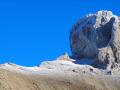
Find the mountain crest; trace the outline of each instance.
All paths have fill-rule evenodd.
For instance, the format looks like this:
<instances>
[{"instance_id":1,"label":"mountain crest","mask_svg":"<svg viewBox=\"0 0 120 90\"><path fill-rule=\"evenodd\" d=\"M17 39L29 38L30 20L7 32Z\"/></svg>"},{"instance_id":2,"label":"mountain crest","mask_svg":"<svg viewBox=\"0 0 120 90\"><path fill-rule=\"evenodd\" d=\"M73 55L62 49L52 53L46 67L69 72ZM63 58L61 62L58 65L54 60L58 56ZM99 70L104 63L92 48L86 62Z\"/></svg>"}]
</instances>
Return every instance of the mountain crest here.
<instances>
[{"instance_id":1,"label":"mountain crest","mask_svg":"<svg viewBox=\"0 0 120 90\"><path fill-rule=\"evenodd\" d=\"M73 57L77 59L84 58L89 58L95 61L94 62L92 65L95 67L98 67L104 69L112 69L115 65L115 63L119 64L120 62L120 17L119 17L115 15L110 11L106 11L102 10L103 11L99 11L95 14L89 14L79 20L72 29L70 35L70 44L72 52Z\"/></svg>"}]
</instances>

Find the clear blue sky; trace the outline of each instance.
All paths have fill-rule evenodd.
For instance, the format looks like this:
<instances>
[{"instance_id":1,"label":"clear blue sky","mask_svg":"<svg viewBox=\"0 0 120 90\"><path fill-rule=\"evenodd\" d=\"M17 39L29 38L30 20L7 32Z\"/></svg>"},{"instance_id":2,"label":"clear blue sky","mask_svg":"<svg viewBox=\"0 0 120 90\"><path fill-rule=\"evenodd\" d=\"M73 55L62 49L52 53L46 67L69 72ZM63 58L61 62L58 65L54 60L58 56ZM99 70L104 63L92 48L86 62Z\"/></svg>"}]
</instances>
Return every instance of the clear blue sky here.
<instances>
[{"instance_id":1,"label":"clear blue sky","mask_svg":"<svg viewBox=\"0 0 120 90\"><path fill-rule=\"evenodd\" d=\"M99 10L110 10L114 12L115 14L120 15L120 4L119 0L0 0L0 63L8 62L12 62L18 64L26 66L32 66L36 65L45 60L50 60L54 59L61 54L66 51L70 54L69 41L69 32L74 23L81 17L89 13L94 13Z\"/></svg>"}]
</instances>

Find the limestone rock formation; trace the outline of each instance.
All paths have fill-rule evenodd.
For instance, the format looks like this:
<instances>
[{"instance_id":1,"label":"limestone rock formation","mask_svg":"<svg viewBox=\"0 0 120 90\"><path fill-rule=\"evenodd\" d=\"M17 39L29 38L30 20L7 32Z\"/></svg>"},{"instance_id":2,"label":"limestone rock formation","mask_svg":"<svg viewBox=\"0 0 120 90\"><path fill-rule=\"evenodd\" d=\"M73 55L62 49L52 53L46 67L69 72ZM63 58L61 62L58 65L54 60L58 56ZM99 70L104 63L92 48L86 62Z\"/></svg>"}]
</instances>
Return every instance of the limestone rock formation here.
<instances>
[{"instance_id":1,"label":"limestone rock formation","mask_svg":"<svg viewBox=\"0 0 120 90\"><path fill-rule=\"evenodd\" d=\"M59 60L66 60L70 59L68 53L66 52L64 53L62 53L64 54L60 56L56 59Z\"/></svg>"},{"instance_id":2,"label":"limestone rock formation","mask_svg":"<svg viewBox=\"0 0 120 90\"><path fill-rule=\"evenodd\" d=\"M58 60L69 61L73 62L71 61L75 61L71 58L70 58L67 52L64 53L56 59Z\"/></svg>"},{"instance_id":3,"label":"limestone rock formation","mask_svg":"<svg viewBox=\"0 0 120 90\"><path fill-rule=\"evenodd\" d=\"M115 15L110 11L99 11L95 14L89 14L82 18L75 24L70 33L70 45L72 52L72 56L75 58L80 60L82 58L90 58L94 60L94 62L92 64L93 66L98 67L105 69L109 69L113 68L116 63L120 63L120 17L119 17Z\"/></svg>"}]
</instances>

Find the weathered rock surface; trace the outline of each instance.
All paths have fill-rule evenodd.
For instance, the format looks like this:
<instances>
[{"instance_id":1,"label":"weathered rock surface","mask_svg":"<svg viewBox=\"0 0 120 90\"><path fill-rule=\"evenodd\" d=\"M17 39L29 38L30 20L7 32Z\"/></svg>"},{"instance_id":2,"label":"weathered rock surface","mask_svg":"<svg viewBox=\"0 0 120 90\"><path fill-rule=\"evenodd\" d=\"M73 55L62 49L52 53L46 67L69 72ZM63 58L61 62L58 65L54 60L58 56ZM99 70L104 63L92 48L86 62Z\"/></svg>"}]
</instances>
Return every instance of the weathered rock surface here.
<instances>
[{"instance_id":1,"label":"weathered rock surface","mask_svg":"<svg viewBox=\"0 0 120 90\"><path fill-rule=\"evenodd\" d=\"M86 58L91 58L93 60L94 58L94 62L92 64L93 66L98 67L105 69L110 69L114 67L115 65L115 63L120 63L120 17L119 17L115 15L110 11L99 11L95 14L89 14L84 17L78 21L72 29L70 35L70 44L72 52L73 57L77 59Z\"/></svg>"},{"instance_id":2,"label":"weathered rock surface","mask_svg":"<svg viewBox=\"0 0 120 90\"><path fill-rule=\"evenodd\" d=\"M56 59L58 60L71 61L72 63L72 60L69 56L67 52L64 52L66 53L62 53L64 54L60 56Z\"/></svg>"}]
</instances>

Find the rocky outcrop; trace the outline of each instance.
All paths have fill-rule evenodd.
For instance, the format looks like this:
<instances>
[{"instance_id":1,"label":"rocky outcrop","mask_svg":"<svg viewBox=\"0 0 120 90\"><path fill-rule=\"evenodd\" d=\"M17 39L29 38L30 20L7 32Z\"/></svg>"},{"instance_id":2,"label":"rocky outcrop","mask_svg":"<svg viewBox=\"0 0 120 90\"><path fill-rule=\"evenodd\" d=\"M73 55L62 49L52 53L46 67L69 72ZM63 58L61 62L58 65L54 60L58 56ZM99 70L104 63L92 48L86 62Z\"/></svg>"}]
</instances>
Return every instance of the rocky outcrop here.
<instances>
[{"instance_id":1,"label":"rocky outcrop","mask_svg":"<svg viewBox=\"0 0 120 90\"><path fill-rule=\"evenodd\" d=\"M95 14L89 14L84 17L77 22L72 29L70 33L70 44L72 52L72 56L75 58L80 60L82 58L91 58L93 60L94 58L94 62L92 64L93 66L98 67L105 69L109 69L113 68L116 63L120 63L120 17L119 17L115 15L110 11L99 11Z\"/></svg>"},{"instance_id":2,"label":"rocky outcrop","mask_svg":"<svg viewBox=\"0 0 120 90\"><path fill-rule=\"evenodd\" d=\"M71 61L73 60L69 57L69 56L67 52L64 52L66 53L62 53L64 54L60 56L56 59L58 60Z\"/></svg>"}]
</instances>

